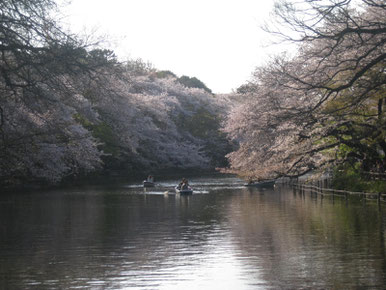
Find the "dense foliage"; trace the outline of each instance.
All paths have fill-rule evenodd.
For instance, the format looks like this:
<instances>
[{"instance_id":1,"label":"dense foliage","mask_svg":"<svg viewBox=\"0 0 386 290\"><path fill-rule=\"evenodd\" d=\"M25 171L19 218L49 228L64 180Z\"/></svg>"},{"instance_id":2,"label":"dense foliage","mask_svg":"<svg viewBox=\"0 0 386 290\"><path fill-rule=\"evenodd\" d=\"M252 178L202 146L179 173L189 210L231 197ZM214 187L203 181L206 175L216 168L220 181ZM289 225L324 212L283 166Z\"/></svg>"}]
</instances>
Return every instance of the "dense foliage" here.
<instances>
[{"instance_id":1,"label":"dense foliage","mask_svg":"<svg viewBox=\"0 0 386 290\"><path fill-rule=\"evenodd\" d=\"M333 166L356 168L362 171L376 171L383 172L385 168L386 132L385 100L386 94L386 2L382 0L369 0L355 1L322 1L305 0L298 2L290 2L282 1L276 5L276 13L281 29L268 28L271 32L285 40L297 43L297 52L294 56L282 55L277 56L264 66L257 68L252 81L238 90L238 96L243 102L235 108L229 118L225 129L231 138L240 142L240 148L229 155L231 166L230 171L246 176L263 179L284 176L298 176L319 168L329 168Z\"/></svg>"},{"instance_id":2,"label":"dense foliage","mask_svg":"<svg viewBox=\"0 0 386 290\"><path fill-rule=\"evenodd\" d=\"M91 48L76 37L65 33L54 19L55 2L48 0L7 0L2 2L0 12L0 186L5 186L40 181L47 183L56 183L66 178L72 178L96 171L120 170L128 173L169 168L211 168L224 165L224 156L229 148L224 135L217 130L228 105L226 98L212 95L204 89L183 85L172 72L160 72L138 59L119 64L112 51Z\"/></svg>"},{"instance_id":3,"label":"dense foliage","mask_svg":"<svg viewBox=\"0 0 386 290\"><path fill-rule=\"evenodd\" d=\"M179 78L178 77L178 82L179 82L185 86L187 87L194 88L199 88L203 89L209 93L212 93L212 91L201 81L195 77L189 77L184 75Z\"/></svg>"}]
</instances>

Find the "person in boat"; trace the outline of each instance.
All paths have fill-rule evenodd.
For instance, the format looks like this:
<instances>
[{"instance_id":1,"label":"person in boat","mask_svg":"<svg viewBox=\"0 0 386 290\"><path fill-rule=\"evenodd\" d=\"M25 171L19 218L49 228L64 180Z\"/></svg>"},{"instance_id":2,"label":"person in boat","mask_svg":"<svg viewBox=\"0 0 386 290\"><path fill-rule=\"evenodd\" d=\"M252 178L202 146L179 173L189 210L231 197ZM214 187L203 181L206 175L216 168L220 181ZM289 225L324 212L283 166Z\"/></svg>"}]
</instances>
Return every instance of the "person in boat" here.
<instances>
[{"instance_id":1,"label":"person in boat","mask_svg":"<svg viewBox=\"0 0 386 290\"><path fill-rule=\"evenodd\" d=\"M154 177L151 175L150 174L147 178L147 182L152 182L153 184L154 180Z\"/></svg>"},{"instance_id":2,"label":"person in boat","mask_svg":"<svg viewBox=\"0 0 386 290\"><path fill-rule=\"evenodd\" d=\"M181 182L179 184L177 188L181 190L182 188L182 190L187 189L189 188L189 184L187 179L185 178L183 178Z\"/></svg>"},{"instance_id":3,"label":"person in boat","mask_svg":"<svg viewBox=\"0 0 386 290\"><path fill-rule=\"evenodd\" d=\"M185 178L182 178L182 179L178 185L177 187L178 189L182 189L182 185L184 184Z\"/></svg>"}]
</instances>

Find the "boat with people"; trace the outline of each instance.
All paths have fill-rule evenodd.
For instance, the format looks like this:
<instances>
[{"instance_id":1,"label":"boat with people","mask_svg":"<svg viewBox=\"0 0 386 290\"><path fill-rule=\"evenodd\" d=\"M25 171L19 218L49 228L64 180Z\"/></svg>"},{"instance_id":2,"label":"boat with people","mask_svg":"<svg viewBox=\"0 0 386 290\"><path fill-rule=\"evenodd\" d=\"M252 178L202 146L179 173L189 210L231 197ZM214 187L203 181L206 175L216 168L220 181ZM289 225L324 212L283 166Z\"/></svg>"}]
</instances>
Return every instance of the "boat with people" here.
<instances>
[{"instance_id":1,"label":"boat with people","mask_svg":"<svg viewBox=\"0 0 386 290\"><path fill-rule=\"evenodd\" d=\"M143 185L145 188L150 187L155 187L154 178L152 175L149 175L146 180L143 181Z\"/></svg>"},{"instance_id":2,"label":"boat with people","mask_svg":"<svg viewBox=\"0 0 386 290\"><path fill-rule=\"evenodd\" d=\"M193 189L190 186L187 179L186 178L182 178L182 180L175 188L176 193L182 195L191 195L193 193Z\"/></svg>"}]
</instances>

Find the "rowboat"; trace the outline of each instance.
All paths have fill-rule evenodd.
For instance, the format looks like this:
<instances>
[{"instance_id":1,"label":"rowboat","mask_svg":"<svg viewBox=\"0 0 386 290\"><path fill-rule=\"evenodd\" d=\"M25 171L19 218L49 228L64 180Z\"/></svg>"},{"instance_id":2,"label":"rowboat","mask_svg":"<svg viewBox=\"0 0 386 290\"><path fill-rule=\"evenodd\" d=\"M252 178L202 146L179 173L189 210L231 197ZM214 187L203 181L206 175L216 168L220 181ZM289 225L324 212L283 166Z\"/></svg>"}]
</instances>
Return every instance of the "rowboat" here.
<instances>
[{"instance_id":1,"label":"rowboat","mask_svg":"<svg viewBox=\"0 0 386 290\"><path fill-rule=\"evenodd\" d=\"M190 187L189 187L186 189L181 189L177 187L179 186L176 186L175 189L176 193L182 195L189 195L193 194L193 189Z\"/></svg>"},{"instance_id":2,"label":"rowboat","mask_svg":"<svg viewBox=\"0 0 386 290\"><path fill-rule=\"evenodd\" d=\"M143 182L143 186L147 188L148 187L154 187L155 185L155 183L153 182L149 182L151 181L144 180Z\"/></svg>"}]
</instances>

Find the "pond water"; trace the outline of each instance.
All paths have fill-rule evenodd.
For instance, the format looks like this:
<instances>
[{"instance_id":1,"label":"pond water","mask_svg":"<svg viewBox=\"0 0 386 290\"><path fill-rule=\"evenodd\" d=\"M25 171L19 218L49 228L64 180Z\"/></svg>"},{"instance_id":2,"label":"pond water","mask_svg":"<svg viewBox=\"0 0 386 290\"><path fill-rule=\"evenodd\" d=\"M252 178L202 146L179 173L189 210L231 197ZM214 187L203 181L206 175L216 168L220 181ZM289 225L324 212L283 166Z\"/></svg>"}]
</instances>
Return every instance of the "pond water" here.
<instances>
[{"instance_id":1,"label":"pond water","mask_svg":"<svg viewBox=\"0 0 386 290\"><path fill-rule=\"evenodd\" d=\"M338 198L321 198L309 193L302 195L285 186L261 189L243 187L240 179L227 177L190 179L196 192L191 196L180 196L173 193L164 194L176 184L177 180L160 181L157 187L145 191L140 184L126 184L109 188L88 188L24 193L0 194L0 289L246 289L383 289L386 284L386 204Z\"/></svg>"}]
</instances>

